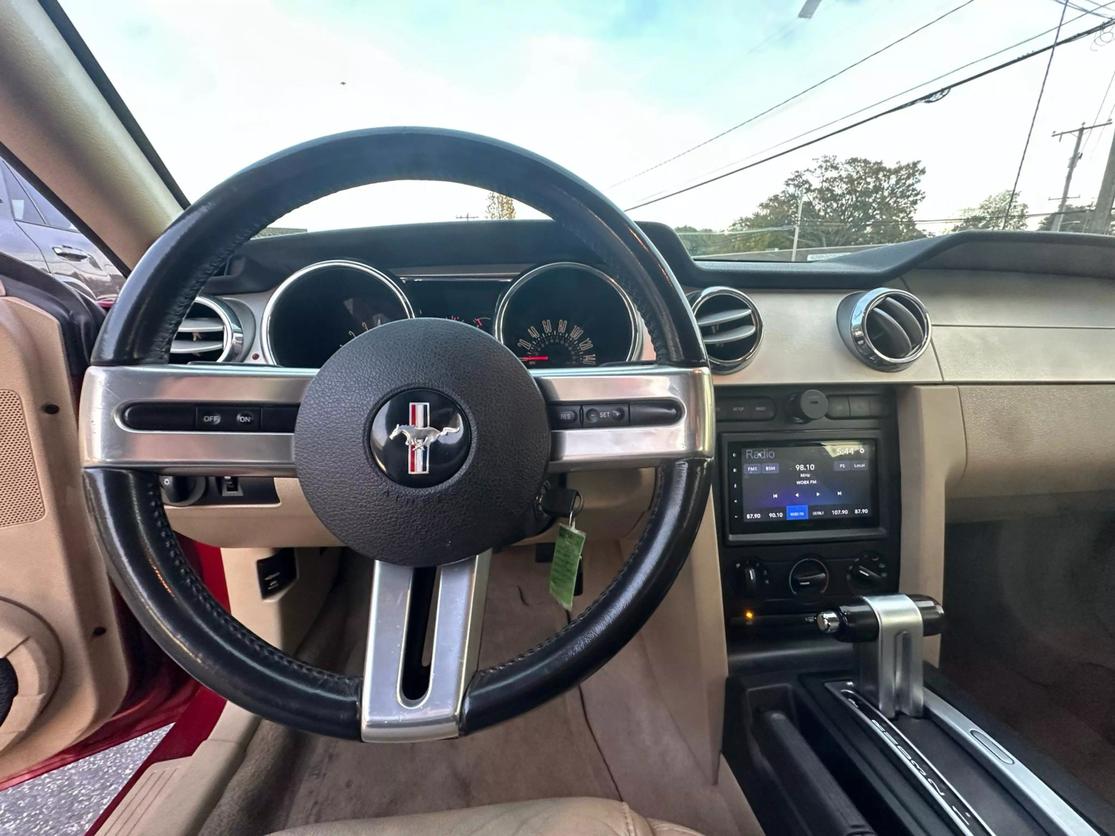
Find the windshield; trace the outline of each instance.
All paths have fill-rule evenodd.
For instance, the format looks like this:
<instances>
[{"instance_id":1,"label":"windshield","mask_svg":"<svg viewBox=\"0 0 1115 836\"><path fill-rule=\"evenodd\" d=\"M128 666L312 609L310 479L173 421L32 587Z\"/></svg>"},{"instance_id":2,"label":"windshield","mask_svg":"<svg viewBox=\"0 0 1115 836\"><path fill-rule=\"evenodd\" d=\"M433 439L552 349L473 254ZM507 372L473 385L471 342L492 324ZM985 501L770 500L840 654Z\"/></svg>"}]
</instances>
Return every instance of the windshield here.
<instances>
[{"instance_id":1,"label":"windshield","mask_svg":"<svg viewBox=\"0 0 1115 836\"><path fill-rule=\"evenodd\" d=\"M629 0L558 3L358 3L335 0L232 2L115 0L108 15L101 0L64 0L65 9L178 182L191 200L240 168L283 147L328 133L381 125L436 125L489 134L545 155L594 184L636 219L668 222L697 258L815 260L889 243L971 228L1110 232L1115 165L1108 166L1115 101L1115 31L1108 28L1115 1L1007 0L895 3L890 0L767 0L675 3ZM405 183L351 190L303 207L277 223L271 233L389 223L537 216L503 197L453 185Z\"/></svg>"}]
</instances>

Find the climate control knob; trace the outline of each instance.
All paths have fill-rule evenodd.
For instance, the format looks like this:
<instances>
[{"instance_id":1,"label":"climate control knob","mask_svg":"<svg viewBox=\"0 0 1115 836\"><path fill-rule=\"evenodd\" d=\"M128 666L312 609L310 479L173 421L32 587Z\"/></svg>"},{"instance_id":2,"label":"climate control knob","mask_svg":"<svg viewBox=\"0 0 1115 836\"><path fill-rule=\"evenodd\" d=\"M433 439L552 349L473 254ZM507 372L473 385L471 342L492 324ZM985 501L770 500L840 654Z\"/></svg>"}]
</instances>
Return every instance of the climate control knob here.
<instances>
[{"instance_id":1,"label":"climate control knob","mask_svg":"<svg viewBox=\"0 0 1115 836\"><path fill-rule=\"evenodd\" d=\"M790 570L789 579L790 590L795 596L804 597L815 597L824 593L829 583L829 575L828 568L819 558L812 556L807 556L798 561Z\"/></svg>"},{"instance_id":2,"label":"climate control knob","mask_svg":"<svg viewBox=\"0 0 1115 836\"><path fill-rule=\"evenodd\" d=\"M746 598L763 598L769 585L769 571L762 562L755 560L749 560L744 562L737 561L734 567L736 578L736 587L739 593Z\"/></svg>"},{"instance_id":3,"label":"climate control knob","mask_svg":"<svg viewBox=\"0 0 1115 836\"><path fill-rule=\"evenodd\" d=\"M888 576L888 566L886 560L879 554L872 552L866 552L857 558L848 570L847 577L849 587L858 594L866 594L878 592L884 590L887 584Z\"/></svg>"}]
</instances>

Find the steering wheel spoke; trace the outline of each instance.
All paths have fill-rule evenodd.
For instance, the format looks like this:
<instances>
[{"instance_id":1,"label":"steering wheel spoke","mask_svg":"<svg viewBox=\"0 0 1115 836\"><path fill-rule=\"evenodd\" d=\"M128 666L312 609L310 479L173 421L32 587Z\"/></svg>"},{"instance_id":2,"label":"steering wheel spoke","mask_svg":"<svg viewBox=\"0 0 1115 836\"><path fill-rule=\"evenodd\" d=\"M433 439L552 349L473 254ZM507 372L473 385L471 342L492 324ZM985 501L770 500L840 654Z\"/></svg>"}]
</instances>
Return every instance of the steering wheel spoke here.
<instances>
[{"instance_id":1,"label":"steering wheel spoke","mask_svg":"<svg viewBox=\"0 0 1115 836\"><path fill-rule=\"evenodd\" d=\"M276 407L297 407L316 370L252 365L159 365L91 367L86 374L82 400L83 460L84 466L114 466L176 474L294 476L293 433L272 430L265 421L254 430L206 428L195 418L198 408L248 409L254 417ZM592 369L535 370L531 372L553 413L563 405L583 411L601 405L622 405L630 414L641 405L673 405L678 410L676 419L665 423L635 424L630 417L619 426L589 426L552 430L551 471L659 465L662 461L713 456L713 417L709 412L712 384L709 369L630 365ZM187 416L193 425L172 429L155 429L131 425L126 418L131 407L166 408L168 425Z\"/></svg>"},{"instance_id":2,"label":"steering wheel spoke","mask_svg":"<svg viewBox=\"0 0 1115 836\"><path fill-rule=\"evenodd\" d=\"M84 467L121 467L173 474L294 476L295 472L291 431L272 431L268 419L272 409L297 406L316 371L308 369L291 369L257 365L163 365L95 366L86 371L80 417ZM254 423L246 429L236 423L241 411ZM218 427L204 423L204 415L221 415Z\"/></svg>"},{"instance_id":3,"label":"steering wheel spoke","mask_svg":"<svg viewBox=\"0 0 1115 836\"><path fill-rule=\"evenodd\" d=\"M450 738L458 736L461 705L466 687L476 669L491 551L435 569L414 569L381 561L375 562L360 713L361 737L366 742L416 741Z\"/></svg>"},{"instance_id":4,"label":"steering wheel spoke","mask_svg":"<svg viewBox=\"0 0 1115 836\"><path fill-rule=\"evenodd\" d=\"M707 367L681 368L654 365L634 366L628 365L590 369L535 370L531 371L548 404L553 426L550 471L562 471L658 465L679 459L712 458L714 448L714 417L709 408L713 402L711 373ZM561 409L579 410L580 427L559 428L555 417ZM590 421L589 413L618 409L621 416L617 424Z\"/></svg>"}]
</instances>

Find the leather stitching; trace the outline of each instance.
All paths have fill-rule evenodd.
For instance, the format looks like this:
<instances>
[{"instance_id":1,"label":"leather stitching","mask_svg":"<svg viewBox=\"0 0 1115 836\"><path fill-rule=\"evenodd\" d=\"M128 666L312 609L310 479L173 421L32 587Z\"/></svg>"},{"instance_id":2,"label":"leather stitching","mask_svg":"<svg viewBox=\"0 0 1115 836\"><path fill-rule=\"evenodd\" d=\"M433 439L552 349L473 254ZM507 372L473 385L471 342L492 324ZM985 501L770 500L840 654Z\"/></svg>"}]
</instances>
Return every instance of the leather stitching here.
<instances>
[{"instance_id":1,"label":"leather stitching","mask_svg":"<svg viewBox=\"0 0 1115 836\"><path fill-rule=\"evenodd\" d=\"M143 480L148 507L153 512L151 516L170 562L169 568L180 583L172 584L174 589L187 594L207 612L235 642L243 645L254 655L262 657L309 677L317 683L332 683L348 690L359 680L320 669L288 656L255 636L227 613L204 586L182 552L176 536L169 525L155 479L151 477Z\"/></svg>"},{"instance_id":2,"label":"leather stitching","mask_svg":"<svg viewBox=\"0 0 1115 836\"><path fill-rule=\"evenodd\" d=\"M626 802L622 802L622 807L625 824L625 830L628 836L635 836L635 832L631 818L631 810L629 806Z\"/></svg>"},{"instance_id":3,"label":"leather stitching","mask_svg":"<svg viewBox=\"0 0 1115 836\"><path fill-rule=\"evenodd\" d=\"M164 318L154 339L154 349L158 359L167 360L173 336L206 283L223 263L234 254L239 247L268 224L297 208L333 193L361 185L364 177L349 177L336 184L330 184L313 191L302 193L292 199L282 202L277 210L259 211L249 216L246 221L236 228L223 247L219 247L211 258L200 266L181 287L172 307Z\"/></svg>"}]
</instances>

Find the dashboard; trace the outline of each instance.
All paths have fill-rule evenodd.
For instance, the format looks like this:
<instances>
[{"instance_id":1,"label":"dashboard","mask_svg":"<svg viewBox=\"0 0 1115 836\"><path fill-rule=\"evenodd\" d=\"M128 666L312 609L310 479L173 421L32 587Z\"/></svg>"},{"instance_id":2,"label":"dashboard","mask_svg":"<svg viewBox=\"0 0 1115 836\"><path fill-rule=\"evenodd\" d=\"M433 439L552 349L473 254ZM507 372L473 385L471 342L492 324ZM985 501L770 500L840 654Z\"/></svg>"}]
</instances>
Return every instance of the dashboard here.
<instances>
[{"instance_id":1,"label":"dashboard","mask_svg":"<svg viewBox=\"0 0 1115 836\"><path fill-rule=\"evenodd\" d=\"M677 236L664 225L643 226L688 295L715 374L717 454L714 522L727 621L739 630L790 629L821 600L905 588L941 597L945 520L998 519L1045 509L1059 501L1108 503L1115 474L1115 424L1109 419L1115 381L1115 239L1042 233L964 232L808 263L698 261L689 257ZM655 359L646 326L614 278L619 273L548 221L512 221L408 225L281 236L250 241L207 284L174 340L171 362L222 361L317 368L347 341L393 320L416 316L456 319L492 334L529 367L581 368ZM209 478L199 495L187 493L168 510L175 530L201 541L229 547L332 545L293 479L245 479L231 486ZM578 523L598 537L632 537L653 491L653 470L567 474L585 501Z\"/></svg>"},{"instance_id":2,"label":"dashboard","mask_svg":"<svg viewBox=\"0 0 1115 836\"><path fill-rule=\"evenodd\" d=\"M434 317L461 321L494 335L529 368L585 368L640 359L644 327L630 297L608 273L592 265L574 261L545 262L520 271L436 275L386 270L355 258L330 258L304 265L282 279L271 292L223 300L218 304L245 305L256 309L249 318L259 321L255 351L247 344L245 360L287 367L318 368L347 341L388 322L415 317ZM192 335L182 333L179 346L186 345Z\"/></svg>"}]
</instances>

